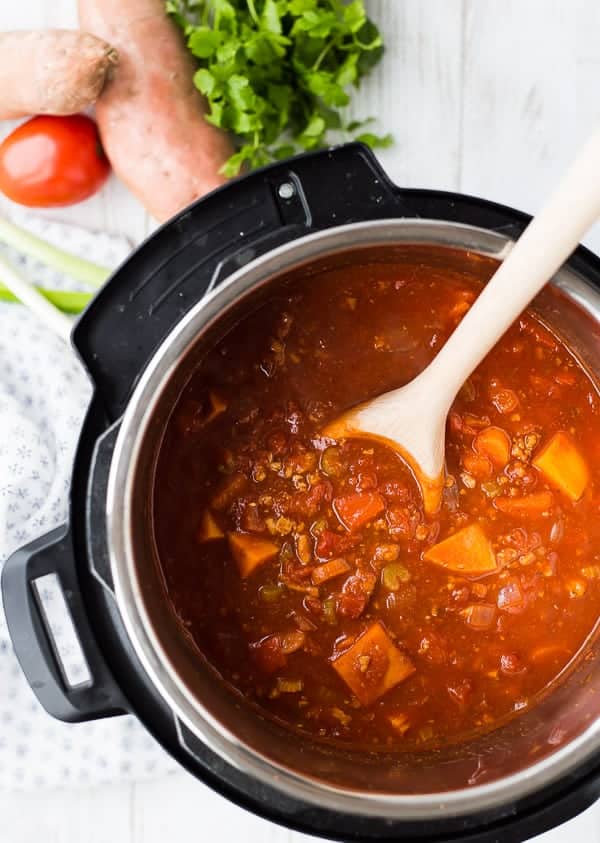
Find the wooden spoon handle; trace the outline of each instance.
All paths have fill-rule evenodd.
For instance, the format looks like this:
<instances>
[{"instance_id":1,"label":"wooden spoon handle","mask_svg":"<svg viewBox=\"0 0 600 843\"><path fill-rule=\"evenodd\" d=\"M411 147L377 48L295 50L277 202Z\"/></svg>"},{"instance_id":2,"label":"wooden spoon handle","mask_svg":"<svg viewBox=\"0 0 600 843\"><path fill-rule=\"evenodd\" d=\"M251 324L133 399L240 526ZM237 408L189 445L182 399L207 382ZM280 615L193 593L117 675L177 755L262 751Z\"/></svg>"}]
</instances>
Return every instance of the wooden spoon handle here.
<instances>
[{"instance_id":1,"label":"wooden spoon handle","mask_svg":"<svg viewBox=\"0 0 600 843\"><path fill-rule=\"evenodd\" d=\"M551 278L578 245L580 240L600 214L600 131L597 131L588 141L540 212L531 222L442 349L421 377L434 379L438 393L437 406L448 410L461 386L471 373L535 296Z\"/></svg>"}]
</instances>

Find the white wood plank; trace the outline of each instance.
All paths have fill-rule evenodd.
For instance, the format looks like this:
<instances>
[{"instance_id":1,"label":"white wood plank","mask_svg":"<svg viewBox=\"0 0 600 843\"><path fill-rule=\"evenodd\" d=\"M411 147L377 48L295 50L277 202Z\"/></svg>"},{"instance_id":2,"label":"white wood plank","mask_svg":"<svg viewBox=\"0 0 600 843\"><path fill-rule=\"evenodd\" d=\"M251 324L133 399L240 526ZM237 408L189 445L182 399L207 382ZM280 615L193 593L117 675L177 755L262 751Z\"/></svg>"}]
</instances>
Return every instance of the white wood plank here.
<instances>
[{"instance_id":1,"label":"white wood plank","mask_svg":"<svg viewBox=\"0 0 600 843\"><path fill-rule=\"evenodd\" d=\"M153 782L135 784L132 811L132 843L163 843L167 840L177 841L186 839L192 834L212 843L228 843L235 840L265 843L289 843L289 832L285 829L261 819L233 805L187 774L181 774Z\"/></svg>"},{"instance_id":2,"label":"white wood plank","mask_svg":"<svg viewBox=\"0 0 600 843\"><path fill-rule=\"evenodd\" d=\"M557 0L506 0L501 4L466 0L464 43L463 143L461 170L461 189L532 211L536 209L572 153L576 142L575 102L572 95L575 79L575 36L573 18L569 5Z\"/></svg>"},{"instance_id":3,"label":"white wood plank","mask_svg":"<svg viewBox=\"0 0 600 843\"><path fill-rule=\"evenodd\" d=\"M506 0L502 3L465 0L463 118L463 130L460 190L508 204L532 213L537 210L600 116L600 99L597 95L600 53L597 40L594 52L591 33L598 33L593 21L598 21L597 4L584 0L569 5L557 0ZM597 225L584 242L600 250L600 231Z\"/></svg>"},{"instance_id":4,"label":"white wood plank","mask_svg":"<svg viewBox=\"0 0 600 843\"><path fill-rule=\"evenodd\" d=\"M378 116L377 130L383 133L392 132L396 141L394 147L377 153L388 173L397 184L409 187L457 189L457 165L460 139L461 61L460 57L462 0L392 0L367 0L368 11L381 29L387 48L383 59L354 97L350 110L353 117Z\"/></svg>"},{"instance_id":5,"label":"white wood plank","mask_svg":"<svg viewBox=\"0 0 600 843\"><path fill-rule=\"evenodd\" d=\"M1 839L5 843L84 843L131 843L130 786L109 786L85 791L53 791L28 794L0 794L0 814L2 826Z\"/></svg>"}]
</instances>

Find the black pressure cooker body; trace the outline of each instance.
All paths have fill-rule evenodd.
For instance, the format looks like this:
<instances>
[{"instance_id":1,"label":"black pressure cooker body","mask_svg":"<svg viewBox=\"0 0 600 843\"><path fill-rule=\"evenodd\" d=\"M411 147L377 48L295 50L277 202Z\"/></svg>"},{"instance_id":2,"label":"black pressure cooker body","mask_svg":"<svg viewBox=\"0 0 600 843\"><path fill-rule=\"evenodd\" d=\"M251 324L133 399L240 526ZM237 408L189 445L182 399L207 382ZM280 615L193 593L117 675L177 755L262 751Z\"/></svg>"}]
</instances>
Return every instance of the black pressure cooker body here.
<instances>
[{"instance_id":1,"label":"black pressure cooker body","mask_svg":"<svg viewBox=\"0 0 600 843\"><path fill-rule=\"evenodd\" d=\"M109 471L123 413L142 372L162 341L203 296L239 268L276 247L315 231L367 220L408 218L457 222L517 237L530 218L512 209L467 196L443 192L401 189L392 184L368 149L356 144L297 157L242 178L191 206L161 228L127 259L95 298L74 328L73 342L93 381L94 392L81 435L73 469L69 523L18 550L6 563L2 577L2 592L9 629L19 662L38 700L50 714L65 721L78 722L127 713L136 716L161 744L190 773L242 807L285 826L322 837L347 841L403 840L517 843L563 822L589 806L600 794L600 755L594 756L570 775L509 805L460 817L431 818L425 821L396 820L332 811L285 794L239 770L209 749L188 729L167 704L139 660L128 636L115 598L107 541L106 508ZM67 683L33 583L46 574L57 574L92 678L77 687ZM600 260L580 246L569 265L600 290Z\"/></svg>"}]
</instances>

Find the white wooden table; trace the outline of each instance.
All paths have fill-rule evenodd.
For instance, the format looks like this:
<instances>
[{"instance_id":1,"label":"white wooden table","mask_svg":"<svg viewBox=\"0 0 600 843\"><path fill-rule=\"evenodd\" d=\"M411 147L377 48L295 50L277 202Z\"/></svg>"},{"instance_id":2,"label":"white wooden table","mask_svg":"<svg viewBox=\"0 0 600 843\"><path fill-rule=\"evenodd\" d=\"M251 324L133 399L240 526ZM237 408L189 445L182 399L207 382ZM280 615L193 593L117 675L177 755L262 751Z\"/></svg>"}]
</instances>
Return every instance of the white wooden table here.
<instances>
[{"instance_id":1,"label":"white wooden table","mask_svg":"<svg viewBox=\"0 0 600 843\"><path fill-rule=\"evenodd\" d=\"M600 3L592 0L367 0L372 13L381 25L389 48L385 60L356 100L356 113L384 115L386 129L394 132L397 144L380 157L398 184L469 192L534 212L562 167L600 116ZM158 843L192 838L217 843L275 843L307 841L311 838L285 831L237 809L183 773L157 782L71 793L0 794L0 838L3 843ZM49 216L128 235L136 243L153 225L136 201L113 179L101 195L75 208L53 212ZM75 25L75 0L1 0L0 29ZM600 803L574 821L538 839L538 843L600 842ZM586 242L600 252L600 230L598 226Z\"/></svg>"}]
</instances>

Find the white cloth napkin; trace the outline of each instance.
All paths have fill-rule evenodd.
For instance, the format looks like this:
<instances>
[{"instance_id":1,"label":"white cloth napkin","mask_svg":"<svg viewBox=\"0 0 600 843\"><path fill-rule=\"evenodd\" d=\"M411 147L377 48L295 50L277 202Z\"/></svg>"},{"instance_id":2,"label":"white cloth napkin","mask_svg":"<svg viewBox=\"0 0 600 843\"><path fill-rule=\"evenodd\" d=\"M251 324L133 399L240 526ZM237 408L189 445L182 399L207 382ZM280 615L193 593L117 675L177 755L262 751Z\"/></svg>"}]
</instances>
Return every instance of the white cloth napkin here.
<instances>
[{"instance_id":1,"label":"white cloth napkin","mask_svg":"<svg viewBox=\"0 0 600 843\"><path fill-rule=\"evenodd\" d=\"M89 382L74 353L20 304L0 304L0 565L19 546L65 522L72 461L81 424L91 393ZM27 789L62 786L85 786L164 774L175 769L174 763L132 717L123 717L72 726L55 721L42 709L22 675L11 646L3 613L0 609L0 789ZM104 266L115 267L131 250L125 239L97 233L27 215L19 218L18 223L48 240ZM63 289L76 288L72 280L8 249L6 254L26 271L28 276L44 286Z\"/></svg>"}]
</instances>

